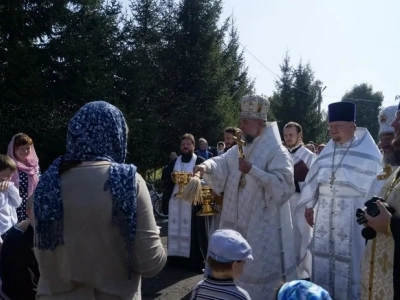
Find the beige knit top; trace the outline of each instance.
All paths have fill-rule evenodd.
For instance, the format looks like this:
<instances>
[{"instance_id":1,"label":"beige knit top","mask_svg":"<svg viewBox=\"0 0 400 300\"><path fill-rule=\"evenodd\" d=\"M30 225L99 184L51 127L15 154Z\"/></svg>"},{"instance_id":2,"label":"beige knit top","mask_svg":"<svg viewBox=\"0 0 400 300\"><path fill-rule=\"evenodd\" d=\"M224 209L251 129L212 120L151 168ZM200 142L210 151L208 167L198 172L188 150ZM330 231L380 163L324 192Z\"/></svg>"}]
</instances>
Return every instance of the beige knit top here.
<instances>
[{"instance_id":1,"label":"beige knit top","mask_svg":"<svg viewBox=\"0 0 400 300\"><path fill-rule=\"evenodd\" d=\"M55 251L42 251L35 248L35 254L38 261L41 275L38 286L37 299L105 300L118 299L124 300L141 299L141 276L152 277L159 273L166 263L166 254L160 239L153 213L151 199L144 180L140 175L136 173L137 187L137 227L132 256L133 262L133 270L132 279L128 281L128 266L122 237L117 226L112 226L112 198L109 190L104 191L104 185L109 177L110 164L105 162L94 165L83 165L72 169L61 176L61 188L64 211L64 245L57 247Z\"/></svg>"}]
</instances>

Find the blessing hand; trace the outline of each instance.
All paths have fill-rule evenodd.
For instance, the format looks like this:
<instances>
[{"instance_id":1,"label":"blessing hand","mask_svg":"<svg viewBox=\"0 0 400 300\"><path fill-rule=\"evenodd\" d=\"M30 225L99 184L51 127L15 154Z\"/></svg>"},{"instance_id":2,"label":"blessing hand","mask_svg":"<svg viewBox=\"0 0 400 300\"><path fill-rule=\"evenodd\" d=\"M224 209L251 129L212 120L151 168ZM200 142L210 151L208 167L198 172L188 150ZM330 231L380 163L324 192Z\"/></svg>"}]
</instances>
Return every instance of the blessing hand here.
<instances>
[{"instance_id":1,"label":"blessing hand","mask_svg":"<svg viewBox=\"0 0 400 300\"><path fill-rule=\"evenodd\" d=\"M239 169L242 173L246 174L251 170L252 166L252 164L248 161L243 158L239 158Z\"/></svg>"},{"instance_id":2,"label":"blessing hand","mask_svg":"<svg viewBox=\"0 0 400 300\"><path fill-rule=\"evenodd\" d=\"M3 181L1 182L0 183L0 192L2 191L6 191L4 190L8 189L9 185L9 181Z\"/></svg>"}]
</instances>

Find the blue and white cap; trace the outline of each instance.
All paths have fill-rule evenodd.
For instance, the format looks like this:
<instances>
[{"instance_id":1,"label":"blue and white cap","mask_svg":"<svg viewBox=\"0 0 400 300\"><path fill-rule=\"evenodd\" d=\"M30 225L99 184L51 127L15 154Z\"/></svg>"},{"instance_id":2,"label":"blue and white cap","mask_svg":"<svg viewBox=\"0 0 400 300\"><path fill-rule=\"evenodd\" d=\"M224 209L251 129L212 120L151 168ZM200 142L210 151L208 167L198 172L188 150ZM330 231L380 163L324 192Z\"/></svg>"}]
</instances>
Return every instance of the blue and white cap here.
<instances>
[{"instance_id":1,"label":"blue and white cap","mask_svg":"<svg viewBox=\"0 0 400 300\"><path fill-rule=\"evenodd\" d=\"M237 261L242 261L248 259L253 260L252 249L246 240L242 236L239 232L229 229L222 229L214 232L214 234L210 237L208 251L208 255L215 260L222 263L227 263Z\"/></svg>"}]
</instances>

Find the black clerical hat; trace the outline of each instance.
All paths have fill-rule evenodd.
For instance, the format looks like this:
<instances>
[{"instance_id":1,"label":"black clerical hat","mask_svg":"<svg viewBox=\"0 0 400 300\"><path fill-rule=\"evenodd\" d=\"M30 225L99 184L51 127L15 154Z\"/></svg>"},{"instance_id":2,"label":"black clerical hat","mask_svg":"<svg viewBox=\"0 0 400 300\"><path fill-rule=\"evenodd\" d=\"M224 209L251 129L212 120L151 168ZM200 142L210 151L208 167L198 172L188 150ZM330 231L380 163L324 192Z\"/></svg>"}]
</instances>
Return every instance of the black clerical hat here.
<instances>
[{"instance_id":1,"label":"black clerical hat","mask_svg":"<svg viewBox=\"0 0 400 300\"><path fill-rule=\"evenodd\" d=\"M356 106L354 103L348 102L335 102L337 103L333 103L328 106L328 114L329 122L342 121L351 122L355 122L356 116Z\"/></svg>"}]
</instances>

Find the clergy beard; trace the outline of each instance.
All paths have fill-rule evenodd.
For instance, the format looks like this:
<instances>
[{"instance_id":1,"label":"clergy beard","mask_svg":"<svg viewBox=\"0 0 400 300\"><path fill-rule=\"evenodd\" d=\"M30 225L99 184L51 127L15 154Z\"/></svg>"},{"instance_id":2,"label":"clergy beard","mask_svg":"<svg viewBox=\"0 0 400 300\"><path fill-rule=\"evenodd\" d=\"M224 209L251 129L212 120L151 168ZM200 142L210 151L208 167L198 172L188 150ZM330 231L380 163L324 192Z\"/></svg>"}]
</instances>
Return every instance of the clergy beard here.
<instances>
[{"instance_id":1,"label":"clergy beard","mask_svg":"<svg viewBox=\"0 0 400 300\"><path fill-rule=\"evenodd\" d=\"M193 151L189 151L186 153L182 153L182 161L190 161L192 159L193 155Z\"/></svg>"},{"instance_id":2,"label":"clergy beard","mask_svg":"<svg viewBox=\"0 0 400 300\"><path fill-rule=\"evenodd\" d=\"M246 143L251 144L254 140L256 138L250 135L247 134L244 136Z\"/></svg>"},{"instance_id":3,"label":"clergy beard","mask_svg":"<svg viewBox=\"0 0 400 300\"><path fill-rule=\"evenodd\" d=\"M394 151L392 152L388 152L383 154L383 156L382 161L384 165L387 165L394 166L398 165L398 159L397 159L395 154ZM400 153L400 148L399 150L397 155L399 155Z\"/></svg>"}]
</instances>

